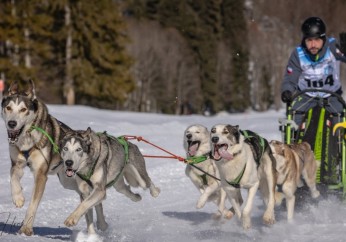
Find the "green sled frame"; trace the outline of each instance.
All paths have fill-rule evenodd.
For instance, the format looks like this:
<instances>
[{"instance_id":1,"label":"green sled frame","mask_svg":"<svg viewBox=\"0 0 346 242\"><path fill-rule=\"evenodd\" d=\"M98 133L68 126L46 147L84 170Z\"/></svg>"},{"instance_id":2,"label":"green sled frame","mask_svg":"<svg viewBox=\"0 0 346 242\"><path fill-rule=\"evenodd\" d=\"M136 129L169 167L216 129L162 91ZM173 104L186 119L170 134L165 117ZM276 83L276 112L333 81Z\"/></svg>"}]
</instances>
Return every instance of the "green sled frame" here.
<instances>
[{"instance_id":1,"label":"green sled frame","mask_svg":"<svg viewBox=\"0 0 346 242\"><path fill-rule=\"evenodd\" d=\"M283 142L287 144L298 143L305 141L311 145L315 155L315 159L321 161L321 164L318 168L316 176L316 182L321 193L334 194L341 196L343 200L346 200L346 156L345 129L338 129L334 136L333 133L333 127L336 123L332 123L328 127L328 118L333 119L338 118L338 122L346 122L346 103L340 95L329 91L323 91L323 93L328 93L332 96L336 97L343 106L343 112L330 114L325 108L326 103L322 97L318 97L312 98L307 101L319 99L320 104L317 108L313 108L304 113L299 110L294 110L292 104L301 96L308 92L322 92L318 89L308 89L294 94L291 102L286 104L286 118L279 120ZM304 115L303 123L304 129L296 125L294 121L294 116L299 112Z\"/></svg>"}]
</instances>

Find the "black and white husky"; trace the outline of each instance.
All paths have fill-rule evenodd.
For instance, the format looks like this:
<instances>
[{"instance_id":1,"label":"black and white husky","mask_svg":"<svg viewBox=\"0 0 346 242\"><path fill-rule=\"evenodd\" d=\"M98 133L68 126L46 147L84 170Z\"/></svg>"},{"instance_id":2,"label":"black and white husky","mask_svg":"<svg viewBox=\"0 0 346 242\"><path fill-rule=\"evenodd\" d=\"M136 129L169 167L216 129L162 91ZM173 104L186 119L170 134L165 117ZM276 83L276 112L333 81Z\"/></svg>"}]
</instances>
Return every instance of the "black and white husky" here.
<instances>
[{"instance_id":1,"label":"black and white husky","mask_svg":"<svg viewBox=\"0 0 346 242\"><path fill-rule=\"evenodd\" d=\"M144 189L149 189L152 196L156 197L160 194L160 189L156 187L150 178L147 172L144 158L136 145L126 141L124 138L116 138L103 133L96 133L89 128L84 131L73 131L66 133L65 137L60 141L61 155L65 175L64 179L68 179L75 180L82 195L81 202L65 221L65 225L70 227L77 224L81 216L90 212L90 216L89 223L92 223L92 218L91 209L106 198L106 188L113 187L119 192L125 195L134 201L141 201L141 196L132 192L130 187L140 187ZM125 183L125 179L128 184Z\"/></svg>"},{"instance_id":2,"label":"black and white husky","mask_svg":"<svg viewBox=\"0 0 346 242\"><path fill-rule=\"evenodd\" d=\"M274 210L275 200L274 194L276 181L275 164L275 160L267 141L253 132L240 130L238 126L234 126L223 124L212 126L211 133L211 138L213 145L213 155L220 172L222 186L231 202L236 214L242 221L242 225L245 230L251 228L251 212L255 196L258 189L261 191L266 208L263 218L264 224L273 224L275 220ZM240 188L247 189L248 193L245 206L241 212L241 200Z\"/></svg>"},{"instance_id":3,"label":"black and white husky","mask_svg":"<svg viewBox=\"0 0 346 242\"><path fill-rule=\"evenodd\" d=\"M203 207L207 201L213 201L218 206L218 210L214 216L217 218L222 215L226 218L230 219L234 215L231 211L225 208L226 197L226 193L221 187L220 177L218 169L214 161L211 156L211 147L210 134L207 128L198 124L188 126L184 133L184 147L187 155L187 159L189 163L186 167L185 172L192 182L197 188L200 191L201 195L196 205L198 209Z\"/></svg>"},{"instance_id":4,"label":"black and white husky","mask_svg":"<svg viewBox=\"0 0 346 242\"><path fill-rule=\"evenodd\" d=\"M2 117L5 123L8 135L9 149L11 164L10 178L13 203L19 208L23 207L25 201L20 181L24 173L24 168L28 166L33 173L34 177L34 185L30 202L21 228L19 232L28 235L33 235L33 225L37 209L45 189L48 174L57 172L53 169L59 164L60 158L57 145L66 132L69 128L48 113L47 106L36 97L34 84L31 80L27 83L27 87L21 90L17 82L12 83L9 88L2 101Z\"/></svg>"}]
</instances>

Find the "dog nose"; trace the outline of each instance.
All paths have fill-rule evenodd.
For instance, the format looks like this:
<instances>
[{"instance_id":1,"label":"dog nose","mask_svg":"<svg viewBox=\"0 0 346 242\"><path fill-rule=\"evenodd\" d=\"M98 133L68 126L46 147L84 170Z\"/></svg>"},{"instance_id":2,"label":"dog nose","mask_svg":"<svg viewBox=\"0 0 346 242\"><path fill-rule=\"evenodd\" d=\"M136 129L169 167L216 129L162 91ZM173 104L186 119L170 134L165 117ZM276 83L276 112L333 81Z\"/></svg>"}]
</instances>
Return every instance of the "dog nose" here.
<instances>
[{"instance_id":1,"label":"dog nose","mask_svg":"<svg viewBox=\"0 0 346 242\"><path fill-rule=\"evenodd\" d=\"M66 159L65 164L67 167L71 167L73 165L73 161L71 160L67 160Z\"/></svg>"},{"instance_id":2,"label":"dog nose","mask_svg":"<svg viewBox=\"0 0 346 242\"><path fill-rule=\"evenodd\" d=\"M8 126L13 129L14 128L17 126L17 122L13 120L9 120L11 121L8 121Z\"/></svg>"},{"instance_id":3,"label":"dog nose","mask_svg":"<svg viewBox=\"0 0 346 242\"><path fill-rule=\"evenodd\" d=\"M212 137L212 141L213 143L217 143L219 141L219 137Z\"/></svg>"},{"instance_id":4,"label":"dog nose","mask_svg":"<svg viewBox=\"0 0 346 242\"><path fill-rule=\"evenodd\" d=\"M192 138L192 134L188 134L185 136L189 139L191 139Z\"/></svg>"}]
</instances>

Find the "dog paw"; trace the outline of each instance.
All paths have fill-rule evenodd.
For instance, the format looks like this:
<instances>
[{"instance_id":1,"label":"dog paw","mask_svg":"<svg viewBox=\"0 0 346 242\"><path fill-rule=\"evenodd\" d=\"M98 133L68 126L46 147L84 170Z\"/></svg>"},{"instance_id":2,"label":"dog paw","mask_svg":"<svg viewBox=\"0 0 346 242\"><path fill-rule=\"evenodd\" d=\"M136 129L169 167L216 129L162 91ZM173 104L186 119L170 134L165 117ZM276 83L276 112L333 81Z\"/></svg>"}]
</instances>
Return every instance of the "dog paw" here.
<instances>
[{"instance_id":1,"label":"dog paw","mask_svg":"<svg viewBox=\"0 0 346 242\"><path fill-rule=\"evenodd\" d=\"M242 222L242 226L244 230L249 230L251 227L251 220L252 219L248 218L243 217Z\"/></svg>"},{"instance_id":2,"label":"dog paw","mask_svg":"<svg viewBox=\"0 0 346 242\"><path fill-rule=\"evenodd\" d=\"M223 213L224 218L227 219L232 219L232 218L234 215L234 213L230 211L225 209Z\"/></svg>"},{"instance_id":3,"label":"dog paw","mask_svg":"<svg viewBox=\"0 0 346 242\"><path fill-rule=\"evenodd\" d=\"M79 218L73 214L71 215L66 219L64 223L67 227L71 227L76 225L78 222Z\"/></svg>"},{"instance_id":4,"label":"dog paw","mask_svg":"<svg viewBox=\"0 0 346 242\"><path fill-rule=\"evenodd\" d=\"M313 196L311 197L315 199L318 198L320 196L320 192L318 191L313 191L315 192L312 192L311 196Z\"/></svg>"},{"instance_id":5,"label":"dog paw","mask_svg":"<svg viewBox=\"0 0 346 242\"><path fill-rule=\"evenodd\" d=\"M275 219L274 215L269 215L265 214L263 217L263 220L264 224L269 225L273 225L275 223Z\"/></svg>"},{"instance_id":6,"label":"dog paw","mask_svg":"<svg viewBox=\"0 0 346 242\"><path fill-rule=\"evenodd\" d=\"M281 205L283 200L285 197L283 193L279 192L275 192L275 197L274 195L275 199L275 206L279 206Z\"/></svg>"},{"instance_id":7,"label":"dog paw","mask_svg":"<svg viewBox=\"0 0 346 242\"><path fill-rule=\"evenodd\" d=\"M17 196L13 196L13 202L16 207L19 208L23 207L25 200L25 199L23 195L15 195Z\"/></svg>"},{"instance_id":8,"label":"dog paw","mask_svg":"<svg viewBox=\"0 0 346 242\"><path fill-rule=\"evenodd\" d=\"M221 218L222 214L221 215L220 211L215 212L217 213L212 214L212 219L217 220L219 220Z\"/></svg>"},{"instance_id":9,"label":"dog paw","mask_svg":"<svg viewBox=\"0 0 346 242\"><path fill-rule=\"evenodd\" d=\"M33 229L32 227L28 227L24 225L20 228L19 233L19 234L23 234L27 236L32 236L33 234Z\"/></svg>"},{"instance_id":10,"label":"dog paw","mask_svg":"<svg viewBox=\"0 0 346 242\"><path fill-rule=\"evenodd\" d=\"M156 187L155 187L151 189L150 188L150 192L151 196L155 198L158 197L159 193L160 195L160 188Z\"/></svg>"},{"instance_id":11,"label":"dog paw","mask_svg":"<svg viewBox=\"0 0 346 242\"><path fill-rule=\"evenodd\" d=\"M98 230L105 231L108 229L108 224L104 221L101 222L97 221L96 225Z\"/></svg>"},{"instance_id":12,"label":"dog paw","mask_svg":"<svg viewBox=\"0 0 346 242\"><path fill-rule=\"evenodd\" d=\"M137 202L141 201L142 198L141 195L137 194L132 194L134 195L130 197L132 198L130 198L133 202Z\"/></svg>"}]
</instances>

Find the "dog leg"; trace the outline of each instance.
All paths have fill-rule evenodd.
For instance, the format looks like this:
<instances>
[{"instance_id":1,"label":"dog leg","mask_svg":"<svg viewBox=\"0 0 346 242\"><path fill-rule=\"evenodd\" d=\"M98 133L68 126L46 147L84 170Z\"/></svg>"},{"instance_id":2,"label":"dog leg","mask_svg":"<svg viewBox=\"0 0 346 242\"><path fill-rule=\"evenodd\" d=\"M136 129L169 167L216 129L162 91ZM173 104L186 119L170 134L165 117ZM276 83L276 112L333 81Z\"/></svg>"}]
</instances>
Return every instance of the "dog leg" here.
<instances>
[{"instance_id":1,"label":"dog leg","mask_svg":"<svg viewBox=\"0 0 346 242\"><path fill-rule=\"evenodd\" d=\"M227 196L226 192L221 188L220 190L220 194L218 206L219 211L220 211L224 218L229 219L231 219L233 217L234 213L226 208L225 205L225 203ZM239 192L240 194L240 190L239 188ZM239 204L242 204L242 200L241 203Z\"/></svg>"},{"instance_id":2,"label":"dog leg","mask_svg":"<svg viewBox=\"0 0 346 242\"><path fill-rule=\"evenodd\" d=\"M150 182L150 186L149 187L150 193L152 197L157 197L160 193L160 188L157 187L153 184L155 183Z\"/></svg>"},{"instance_id":3,"label":"dog leg","mask_svg":"<svg viewBox=\"0 0 346 242\"><path fill-rule=\"evenodd\" d=\"M212 194L219 188L219 184L217 182L213 182L211 185L207 186L202 194L199 199L197 203L196 208L200 209L200 208L204 207L204 206L208 200L208 199L211 195Z\"/></svg>"},{"instance_id":4,"label":"dog leg","mask_svg":"<svg viewBox=\"0 0 346 242\"><path fill-rule=\"evenodd\" d=\"M297 187L295 183L290 182L286 182L283 186L282 189L286 199L287 216L287 220L292 220L294 215L295 201L295 195L296 187Z\"/></svg>"},{"instance_id":5,"label":"dog leg","mask_svg":"<svg viewBox=\"0 0 346 242\"><path fill-rule=\"evenodd\" d=\"M227 187L226 189L225 187L225 191L234 211L234 215L235 213L240 220L242 215L241 212L241 206L240 201L242 201L242 200L241 196L239 199L240 189Z\"/></svg>"},{"instance_id":6,"label":"dog leg","mask_svg":"<svg viewBox=\"0 0 346 242\"><path fill-rule=\"evenodd\" d=\"M286 200L287 214L287 220L291 220L293 219L295 204L295 195L291 195L293 196L286 196Z\"/></svg>"},{"instance_id":7,"label":"dog leg","mask_svg":"<svg viewBox=\"0 0 346 242\"><path fill-rule=\"evenodd\" d=\"M87 226L87 230L89 235L92 234L96 234L96 233L93 222L93 212L92 208L90 209L88 209L87 213L85 215Z\"/></svg>"},{"instance_id":8,"label":"dog leg","mask_svg":"<svg viewBox=\"0 0 346 242\"><path fill-rule=\"evenodd\" d=\"M195 169L190 166L188 164L185 170L186 177L187 175L198 190L201 193L205 192L204 191L203 179L192 170Z\"/></svg>"},{"instance_id":9,"label":"dog leg","mask_svg":"<svg viewBox=\"0 0 346 242\"><path fill-rule=\"evenodd\" d=\"M146 183L141 176L135 166L131 164L127 164L125 168L125 172L130 174L137 182L139 186L143 189L144 189L148 188Z\"/></svg>"},{"instance_id":10,"label":"dog leg","mask_svg":"<svg viewBox=\"0 0 346 242\"><path fill-rule=\"evenodd\" d=\"M102 189L99 184L95 183L93 183L93 189L89 196L82 201L72 214L70 214L68 218L65 220L64 224L69 227L74 226L77 224L81 216L87 212L87 211L101 202L106 196L106 190Z\"/></svg>"},{"instance_id":11,"label":"dog leg","mask_svg":"<svg viewBox=\"0 0 346 242\"><path fill-rule=\"evenodd\" d=\"M255 185L251 186L248 190L248 195L246 203L242 213L242 224L244 229L246 230L250 228L251 228L251 213L255 196L259 186L259 182L258 181Z\"/></svg>"},{"instance_id":12,"label":"dog leg","mask_svg":"<svg viewBox=\"0 0 346 242\"><path fill-rule=\"evenodd\" d=\"M140 195L138 194L133 193L130 188L130 186L126 185L124 181L123 177L119 177L118 181L112 186L116 189L116 191L123 194L127 197L131 199L132 201L137 202L141 200L142 199Z\"/></svg>"},{"instance_id":13,"label":"dog leg","mask_svg":"<svg viewBox=\"0 0 346 242\"><path fill-rule=\"evenodd\" d=\"M310 190L311 195L314 199L319 197L320 195L320 193L317 189L316 185L315 176L309 176L306 171L307 170L303 170L302 174L305 181Z\"/></svg>"},{"instance_id":14,"label":"dog leg","mask_svg":"<svg viewBox=\"0 0 346 242\"><path fill-rule=\"evenodd\" d=\"M106 222L104 217L102 203L100 203L95 206L96 216L97 214L97 220L96 225L97 223L97 228L103 231L104 231L108 228L108 224ZM96 233L93 222L93 212L92 208L90 209L89 209L85 215L87 226L88 235L89 234L96 234ZM81 181L79 185L79 189L81 193L80 196L80 201L83 202L85 198L89 197L90 192L90 188L88 184L84 181Z\"/></svg>"},{"instance_id":15,"label":"dog leg","mask_svg":"<svg viewBox=\"0 0 346 242\"><path fill-rule=\"evenodd\" d=\"M99 204L95 206L96 216L97 214L97 220L96 224L98 229L102 231L103 231L107 230L108 226L107 221L106 223L105 218L104 216L102 203L99 203Z\"/></svg>"},{"instance_id":16,"label":"dog leg","mask_svg":"<svg viewBox=\"0 0 346 242\"><path fill-rule=\"evenodd\" d=\"M25 163L23 162L17 162L12 161L12 165L10 173L11 188L12 198L14 204L17 208L21 208L24 205L25 199L23 195L22 188L20 182L21 179L24 173L23 168L25 165Z\"/></svg>"},{"instance_id":17,"label":"dog leg","mask_svg":"<svg viewBox=\"0 0 346 242\"><path fill-rule=\"evenodd\" d=\"M265 153L261 161L262 162L264 163L264 177L262 177L260 183L260 187L264 186L262 187L264 188L259 190L263 190L263 194L262 194L267 207L265 212L263 216L263 222L268 225L274 224L275 222L275 216L274 212L275 202L275 187L276 181L274 175L275 167L274 169L273 164L276 162L274 157L273 156Z\"/></svg>"},{"instance_id":18,"label":"dog leg","mask_svg":"<svg viewBox=\"0 0 346 242\"><path fill-rule=\"evenodd\" d=\"M32 195L30 203L27 210L26 215L24 219L23 224L19 231L19 233L23 233L28 236L31 236L33 233L33 224L38 206L40 202L44 192L47 180L47 174L46 176L47 168L48 167L40 167L36 169L34 169L34 172L37 171L34 175L34 186Z\"/></svg>"},{"instance_id":19,"label":"dog leg","mask_svg":"<svg viewBox=\"0 0 346 242\"><path fill-rule=\"evenodd\" d=\"M126 179L130 185L130 186L133 184L137 184L142 188L145 190L145 189L149 188L150 192L150 193L153 197L157 197L159 195L160 191L160 189L154 185L150 178L147 174L146 171L144 175L145 179L142 178L141 174L140 174L135 166L131 164L128 164L126 167L125 172L124 174Z\"/></svg>"}]
</instances>

